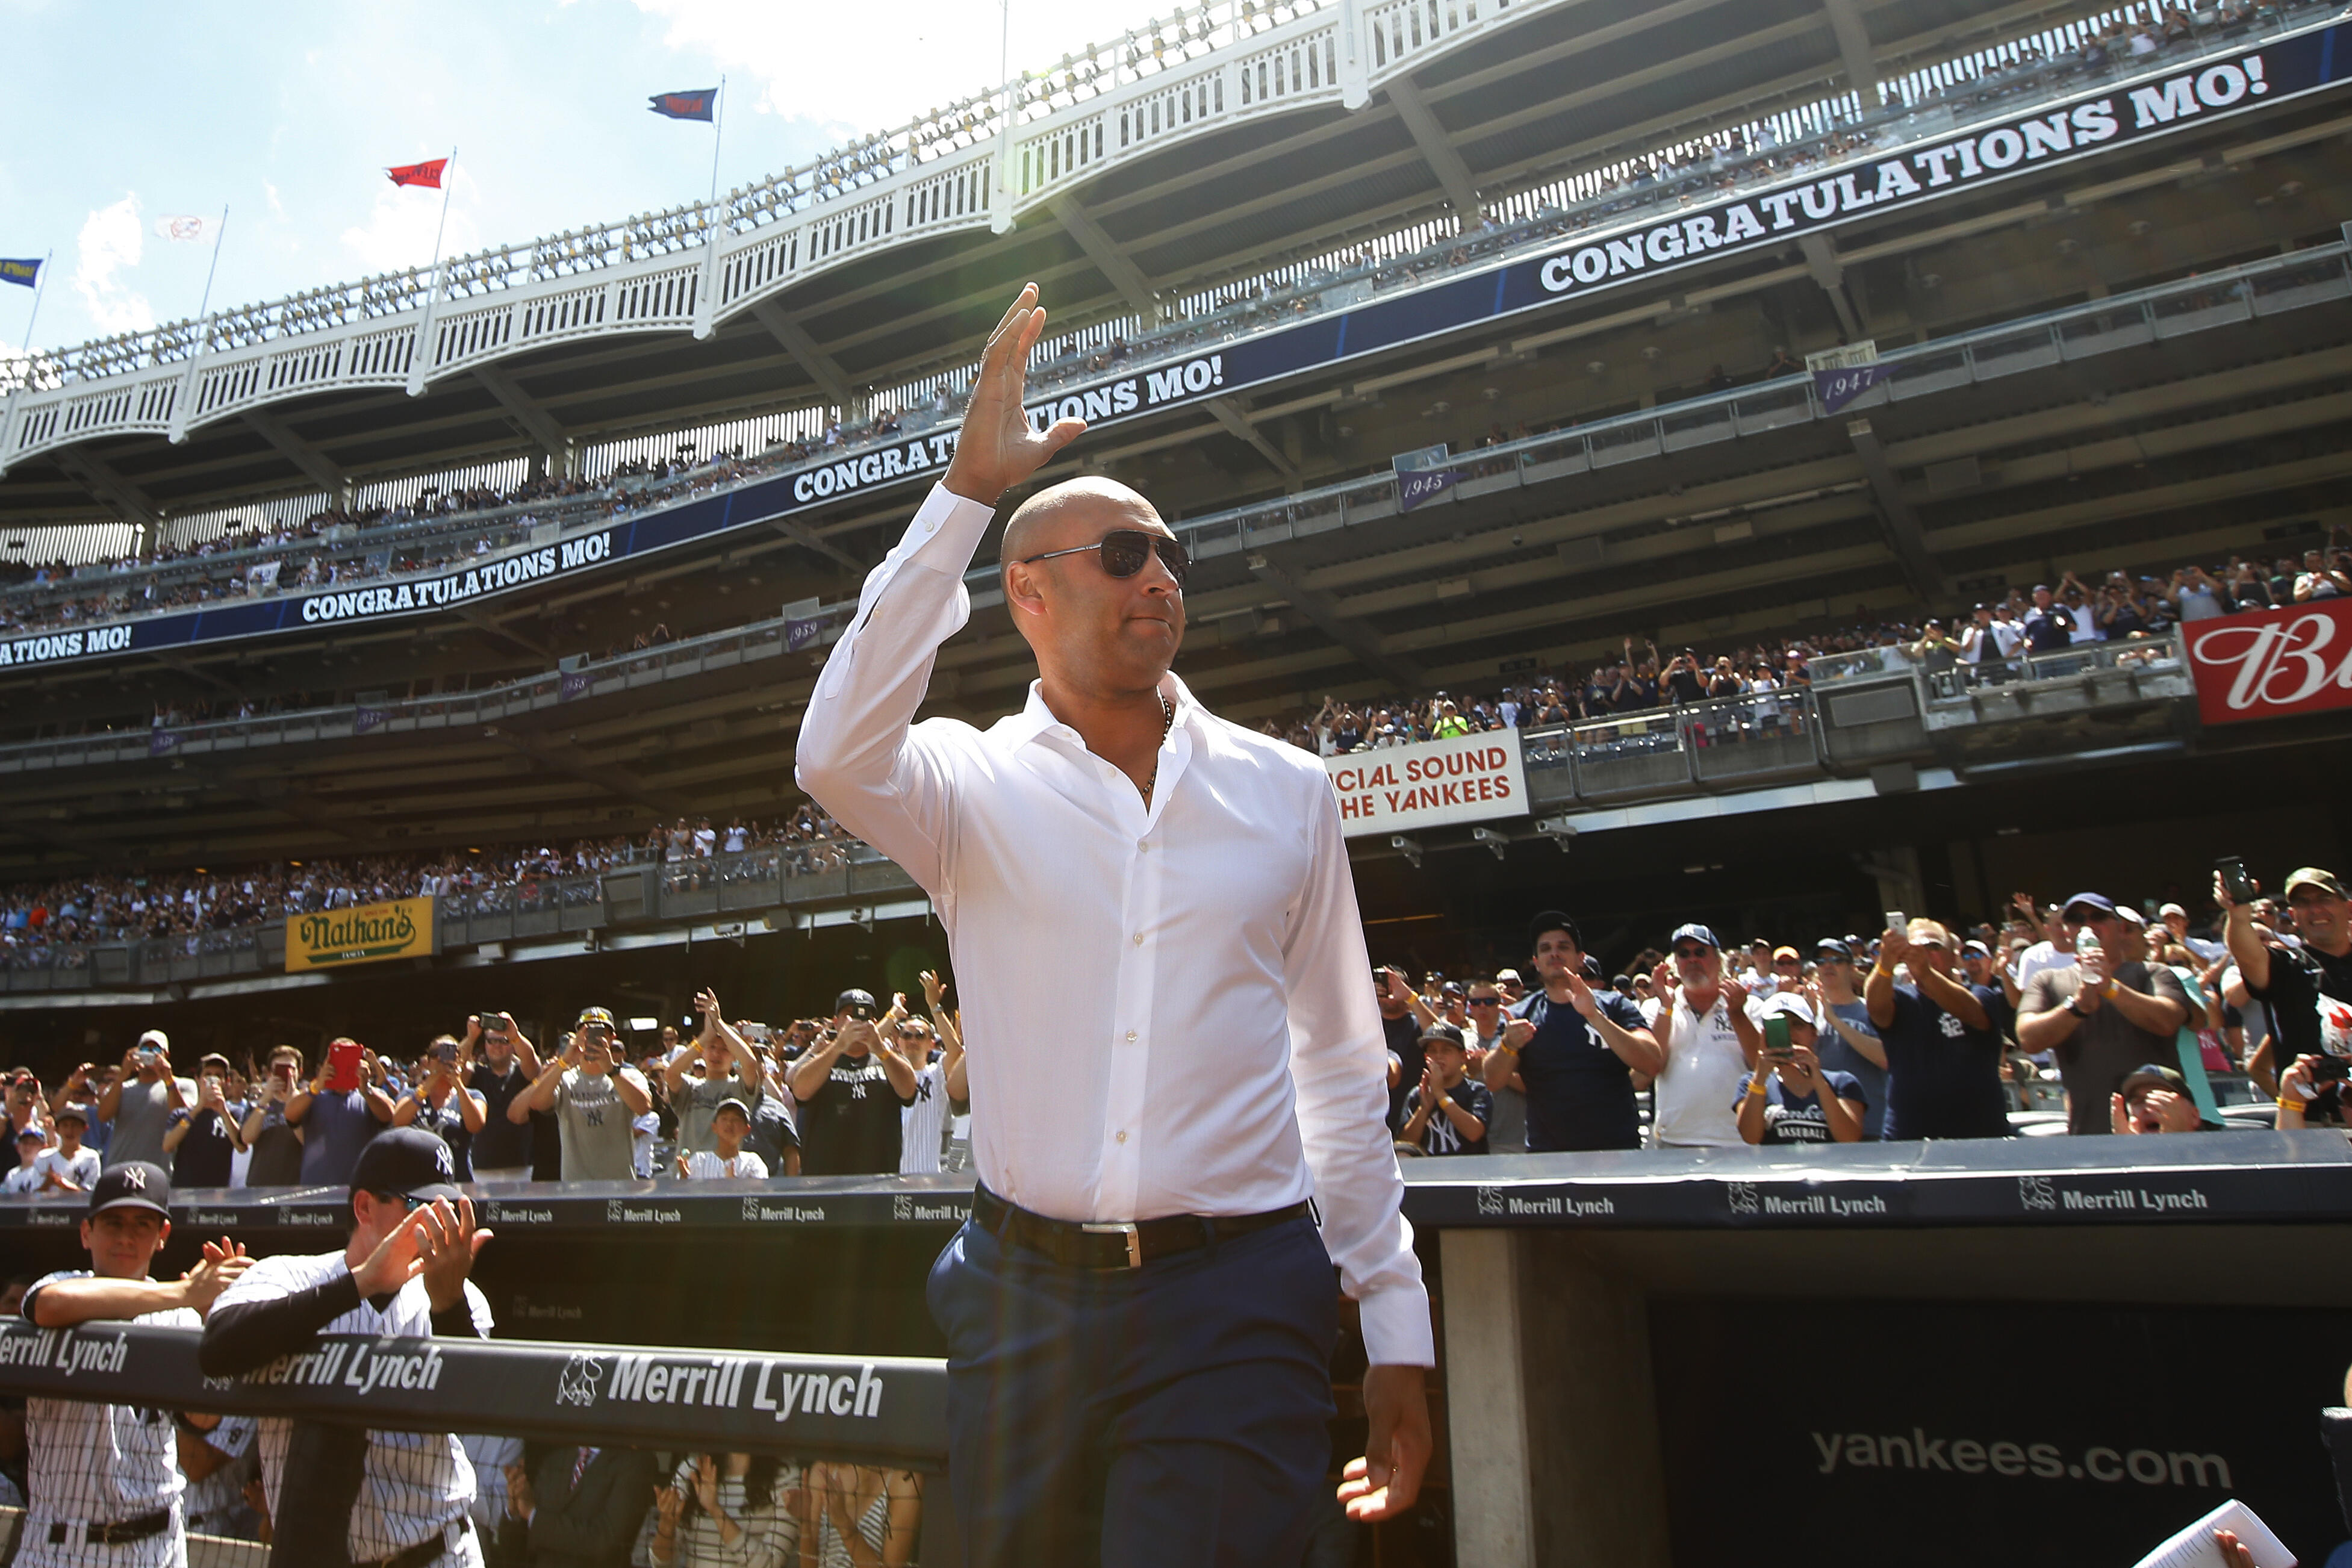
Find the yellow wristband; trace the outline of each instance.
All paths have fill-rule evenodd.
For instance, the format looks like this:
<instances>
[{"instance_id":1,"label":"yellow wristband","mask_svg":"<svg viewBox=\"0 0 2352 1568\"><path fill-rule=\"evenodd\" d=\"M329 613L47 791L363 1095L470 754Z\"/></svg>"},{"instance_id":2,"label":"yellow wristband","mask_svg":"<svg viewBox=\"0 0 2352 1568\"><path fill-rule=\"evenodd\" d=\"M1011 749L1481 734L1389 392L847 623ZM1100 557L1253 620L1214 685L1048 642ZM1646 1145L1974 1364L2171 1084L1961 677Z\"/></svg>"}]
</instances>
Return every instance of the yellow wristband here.
<instances>
[{"instance_id":1,"label":"yellow wristband","mask_svg":"<svg viewBox=\"0 0 2352 1568\"><path fill-rule=\"evenodd\" d=\"M2281 1095L2276 1101L2276 1109L2281 1111L2292 1110L2301 1114L2306 1110L2305 1103L2299 1100Z\"/></svg>"},{"instance_id":2,"label":"yellow wristband","mask_svg":"<svg viewBox=\"0 0 2352 1568\"><path fill-rule=\"evenodd\" d=\"M1766 1095L1769 1075L1760 1074L1751 1077L1747 1092L1749 1096L1761 1097Z\"/></svg>"}]
</instances>

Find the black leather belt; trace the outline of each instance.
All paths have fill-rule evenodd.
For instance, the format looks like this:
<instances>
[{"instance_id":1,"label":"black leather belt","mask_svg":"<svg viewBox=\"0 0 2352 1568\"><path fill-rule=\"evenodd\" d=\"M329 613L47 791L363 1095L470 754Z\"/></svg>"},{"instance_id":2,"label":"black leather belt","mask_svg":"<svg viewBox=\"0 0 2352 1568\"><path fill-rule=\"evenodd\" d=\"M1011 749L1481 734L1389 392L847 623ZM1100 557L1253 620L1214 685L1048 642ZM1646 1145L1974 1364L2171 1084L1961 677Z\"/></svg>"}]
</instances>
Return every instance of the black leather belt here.
<instances>
[{"instance_id":1,"label":"black leather belt","mask_svg":"<svg viewBox=\"0 0 2352 1568\"><path fill-rule=\"evenodd\" d=\"M425 1568L455 1547L448 1538L449 1525L445 1525L440 1531L393 1556L376 1563L362 1564L358 1568ZM460 1541L472 1528L470 1518L463 1516L454 1521Z\"/></svg>"},{"instance_id":2,"label":"black leather belt","mask_svg":"<svg viewBox=\"0 0 2352 1568\"><path fill-rule=\"evenodd\" d=\"M83 1542L94 1545L113 1545L153 1537L170 1529L173 1521L173 1510L166 1508L125 1521L110 1523L84 1522L81 1526ZM47 1541L50 1545L65 1545L72 1527L69 1521L57 1521L48 1526Z\"/></svg>"},{"instance_id":3,"label":"black leather belt","mask_svg":"<svg viewBox=\"0 0 2352 1568\"><path fill-rule=\"evenodd\" d=\"M1132 1270L1158 1258L1202 1248L1215 1240L1231 1239L1311 1214L1310 1204L1306 1200L1277 1210L1239 1216L1174 1215L1138 1222L1072 1222L1049 1218L1013 1205L982 1185L975 1189L972 1219L1002 1240L1044 1255L1065 1266L1097 1270Z\"/></svg>"}]
</instances>

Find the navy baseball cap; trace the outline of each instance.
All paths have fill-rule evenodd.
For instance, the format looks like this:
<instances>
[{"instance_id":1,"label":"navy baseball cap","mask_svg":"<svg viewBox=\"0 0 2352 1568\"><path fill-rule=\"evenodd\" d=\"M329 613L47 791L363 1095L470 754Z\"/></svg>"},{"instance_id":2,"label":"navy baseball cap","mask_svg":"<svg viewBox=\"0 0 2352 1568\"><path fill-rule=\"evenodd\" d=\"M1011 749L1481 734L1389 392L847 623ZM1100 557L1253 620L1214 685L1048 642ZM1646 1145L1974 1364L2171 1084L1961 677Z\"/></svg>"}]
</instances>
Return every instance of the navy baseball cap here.
<instances>
[{"instance_id":1,"label":"navy baseball cap","mask_svg":"<svg viewBox=\"0 0 2352 1568\"><path fill-rule=\"evenodd\" d=\"M17 1132L16 1142L22 1142L28 1139L39 1142L46 1142L47 1133L38 1123L28 1123Z\"/></svg>"},{"instance_id":2,"label":"navy baseball cap","mask_svg":"<svg viewBox=\"0 0 2352 1568\"><path fill-rule=\"evenodd\" d=\"M1538 913L1530 921L1528 940L1529 950L1533 949L1546 931L1563 931L1580 952L1583 946L1580 928L1572 917L1559 910L1547 910Z\"/></svg>"},{"instance_id":3,"label":"navy baseball cap","mask_svg":"<svg viewBox=\"0 0 2352 1568\"><path fill-rule=\"evenodd\" d=\"M1686 939L1693 940L1719 952L1722 944L1709 927L1701 923L1693 922L1684 924L1675 931L1669 942L1670 947Z\"/></svg>"},{"instance_id":4,"label":"navy baseball cap","mask_svg":"<svg viewBox=\"0 0 2352 1568\"><path fill-rule=\"evenodd\" d=\"M1817 941L1813 947L1817 958L1826 955L1849 963L1853 957L1853 948L1844 940L1834 937L1826 937Z\"/></svg>"},{"instance_id":5,"label":"navy baseball cap","mask_svg":"<svg viewBox=\"0 0 2352 1568\"><path fill-rule=\"evenodd\" d=\"M870 992L857 988L849 988L837 994L835 1005L835 1015L847 1012L854 1006L861 1005L870 1007L878 1007L876 998Z\"/></svg>"},{"instance_id":6,"label":"navy baseball cap","mask_svg":"<svg viewBox=\"0 0 2352 1568\"><path fill-rule=\"evenodd\" d=\"M1419 1035L1417 1044L1436 1041L1449 1044L1458 1048L1466 1048L1462 1029L1448 1023L1439 1022L1424 1027Z\"/></svg>"},{"instance_id":7,"label":"navy baseball cap","mask_svg":"<svg viewBox=\"0 0 2352 1568\"><path fill-rule=\"evenodd\" d=\"M140 1208L168 1217L170 1178L159 1164L140 1161L131 1161L106 1167L91 1189L88 1213L93 1215L117 1208Z\"/></svg>"},{"instance_id":8,"label":"navy baseball cap","mask_svg":"<svg viewBox=\"0 0 2352 1568\"><path fill-rule=\"evenodd\" d=\"M2062 917L2071 917L2076 908L2086 907L2106 915L2113 915L2117 912L2116 904L2104 895L2084 891L2072 896L2062 907Z\"/></svg>"},{"instance_id":9,"label":"navy baseball cap","mask_svg":"<svg viewBox=\"0 0 2352 1568\"><path fill-rule=\"evenodd\" d=\"M713 1110L713 1121L720 1114L731 1110L740 1115L748 1122L752 1120L751 1111L743 1100L731 1096L721 1100Z\"/></svg>"},{"instance_id":10,"label":"navy baseball cap","mask_svg":"<svg viewBox=\"0 0 2352 1568\"><path fill-rule=\"evenodd\" d=\"M363 1145L354 1165L350 1184L351 1191L392 1194L422 1202L461 1196L455 1181L454 1161L447 1144L439 1136L423 1128L408 1126L386 1129Z\"/></svg>"}]
</instances>

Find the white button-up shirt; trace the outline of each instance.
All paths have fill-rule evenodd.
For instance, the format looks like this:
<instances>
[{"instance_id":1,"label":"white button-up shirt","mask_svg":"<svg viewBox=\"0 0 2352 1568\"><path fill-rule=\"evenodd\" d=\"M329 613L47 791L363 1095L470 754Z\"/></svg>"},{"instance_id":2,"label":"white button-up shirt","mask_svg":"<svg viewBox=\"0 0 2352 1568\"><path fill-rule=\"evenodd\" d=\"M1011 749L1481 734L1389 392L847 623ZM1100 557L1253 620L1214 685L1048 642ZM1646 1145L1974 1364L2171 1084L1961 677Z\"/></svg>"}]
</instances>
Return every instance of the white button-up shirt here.
<instances>
[{"instance_id":1,"label":"white button-up shirt","mask_svg":"<svg viewBox=\"0 0 2352 1568\"><path fill-rule=\"evenodd\" d=\"M930 895L947 931L961 987L977 1168L989 1187L1017 1205L1066 1221L1126 1221L1181 1214L1244 1215L1317 1198L1325 1245L1360 1310L1373 1363L1433 1365L1430 1317L1385 1117L1387 1058L1349 863L1325 768L1309 753L1207 714L1172 674L1164 688L1176 705L1149 807L1132 782L1052 715L1034 684L1025 709L984 731L945 718L912 725L940 646L970 618L962 579L993 510L935 486L901 542L866 580L855 621L831 654L799 734L800 783L843 824L899 862Z\"/></svg>"}]
</instances>

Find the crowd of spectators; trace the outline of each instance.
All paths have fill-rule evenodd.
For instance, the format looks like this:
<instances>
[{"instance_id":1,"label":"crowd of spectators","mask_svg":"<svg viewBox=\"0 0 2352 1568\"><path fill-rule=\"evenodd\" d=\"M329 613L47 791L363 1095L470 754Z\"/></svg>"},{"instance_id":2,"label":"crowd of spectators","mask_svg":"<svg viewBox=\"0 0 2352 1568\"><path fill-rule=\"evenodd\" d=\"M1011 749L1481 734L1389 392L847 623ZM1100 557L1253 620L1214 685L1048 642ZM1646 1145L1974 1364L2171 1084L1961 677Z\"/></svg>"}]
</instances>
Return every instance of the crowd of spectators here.
<instances>
[{"instance_id":1,"label":"crowd of spectators","mask_svg":"<svg viewBox=\"0 0 2352 1568\"><path fill-rule=\"evenodd\" d=\"M1892 910L1876 934L1773 932L1727 940L1696 921L1605 969L1571 915L1549 910L1532 921L1521 964L1482 973L1378 971L1374 994L1389 1051L1390 1126L1402 1156L2006 1136L2028 1129L2080 1135L2184 1133L2259 1120L2287 1129L2352 1123L2342 1091L2352 1056L2352 898L2327 869L2294 869L2273 898L2226 862L2202 910L2083 890L2052 902L2018 893L1999 921L1968 926ZM940 975L925 972L919 1001L845 988L830 1016L772 1023L732 1016L706 988L688 1030L589 1005L541 1044L513 1013L478 1013L431 1040L203 1055L184 1077L163 1030L146 1029L118 1062L85 1061L49 1085L21 1066L4 1075L14 1194L84 1191L105 1163L148 1159L190 1187L342 1184L365 1143L385 1127L424 1125L449 1143L459 1180L740 1180L961 1169L970 1160L961 1026Z\"/></svg>"},{"instance_id":2,"label":"crowd of spectators","mask_svg":"<svg viewBox=\"0 0 2352 1568\"><path fill-rule=\"evenodd\" d=\"M772 850L792 875L828 869L843 864L856 841L814 805L805 804L783 816L755 821L736 816L719 826L705 816L658 825L645 836L583 839L558 847L535 846L278 863L242 869L89 876L0 890L0 966L48 963L57 950L92 942L188 938L308 913L415 897L457 898L509 902L537 887L633 864L664 864L676 887L697 887L721 869L721 858Z\"/></svg>"},{"instance_id":3,"label":"crowd of spectators","mask_svg":"<svg viewBox=\"0 0 2352 1568\"><path fill-rule=\"evenodd\" d=\"M1603 722L1710 701L1731 700L1736 710L1719 729L1725 738L1796 730L1803 709L1789 698L1811 687L1818 660L1880 647L1935 676L1992 683L2019 676L2023 659L2099 645L2158 639L2177 625L2233 613L2352 595L2352 547L2330 543L2294 557L2232 557L2225 566L2187 565L2162 576L2115 571L2093 585L2069 571L2049 584L1976 605L1965 615L1858 626L1755 643L1709 657L1688 646L1664 655L1654 642L1622 639L1620 651L1584 668L1535 669L1527 680L1480 693L1451 691L1347 701L1328 695L1315 712L1265 720L1261 730L1327 756L1480 731Z\"/></svg>"},{"instance_id":4,"label":"crowd of spectators","mask_svg":"<svg viewBox=\"0 0 2352 1568\"><path fill-rule=\"evenodd\" d=\"M710 1180L936 1172L969 1162L968 1099L959 1023L939 975L924 972L919 1002L894 993L886 1006L863 988L842 991L833 1015L774 1024L727 1016L711 990L697 993L691 1030L641 1018L627 1029L611 1010L592 1005L559 1029L545 1054L512 1013L469 1014L462 1026L410 1047L373 1047L345 1036L310 1052L288 1043L242 1057L205 1053L184 1077L164 1030L146 1029L118 1062L80 1062L50 1088L26 1067L4 1075L11 1145L7 1193L86 1191L105 1164L150 1160L186 1188L345 1184L362 1147L386 1127L422 1125L449 1144L458 1181Z\"/></svg>"},{"instance_id":5,"label":"crowd of spectators","mask_svg":"<svg viewBox=\"0 0 2352 1568\"><path fill-rule=\"evenodd\" d=\"M2147 63L2150 58L2235 37L2304 7L2234 0L2198 9L2150 6L2143 19L2113 22L2075 52L2052 59L2029 44L2011 64L1932 89L1917 101L1831 116L1819 133L1785 140L1767 124L1732 127L1622 162L1610 178L1567 205L1547 200L1518 218L1482 213L1463 231L1393 253L1371 245L1212 291L1182 318L1087 347L1075 336L1030 372L1037 391L1099 374L1137 355L1158 356L1234 339L1385 290L1604 226L1656 205L1685 205L1895 145L1916 133L1905 121L1921 110L1971 110ZM0 634L35 632L288 588L341 584L438 571L524 541L538 521L615 515L932 426L952 416L959 402L953 377L941 377L920 410L884 407L853 419L833 418L814 439L781 438L755 455L736 450L698 460L683 446L676 459L625 461L597 480L540 479L506 489L428 490L405 507L321 511L288 528L238 527L207 542L106 562L99 573L0 562ZM543 514L488 521L468 539L431 528L388 548L377 535L535 504ZM237 570L174 574L159 569L234 553Z\"/></svg>"},{"instance_id":6,"label":"crowd of spectators","mask_svg":"<svg viewBox=\"0 0 2352 1568\"><path fill-rule=\"evenodd\" d=\"M1381 969L1374 984L1390 1051L1391 1124L1402 1156L2011 1136L2015 1133L2170 1134L2266 1123L2284 1130L2347 1124L2341 1091L2352 1056L2352 902L2332 872L2306 867L2288 874L2278 900L2216 876L2210 918L2200 929L2180 902L2137 904L2089 890L2047 904L2021 892L2000 921L1967 927L1891 910L1877 935L1780 933L1726 942L1702 922L1686 923L1611 974L1591 952L1573 917L1549 910L1531 922L1525 967L1410 981L1398 966Z\"/></svg>"}]
</instances>

